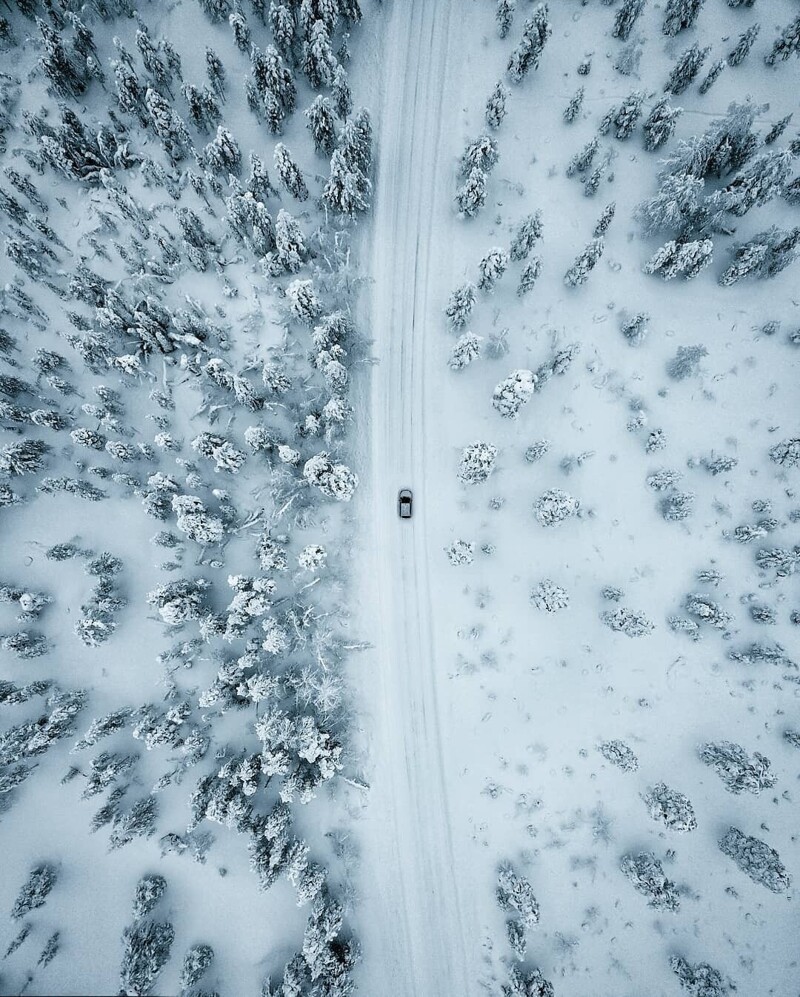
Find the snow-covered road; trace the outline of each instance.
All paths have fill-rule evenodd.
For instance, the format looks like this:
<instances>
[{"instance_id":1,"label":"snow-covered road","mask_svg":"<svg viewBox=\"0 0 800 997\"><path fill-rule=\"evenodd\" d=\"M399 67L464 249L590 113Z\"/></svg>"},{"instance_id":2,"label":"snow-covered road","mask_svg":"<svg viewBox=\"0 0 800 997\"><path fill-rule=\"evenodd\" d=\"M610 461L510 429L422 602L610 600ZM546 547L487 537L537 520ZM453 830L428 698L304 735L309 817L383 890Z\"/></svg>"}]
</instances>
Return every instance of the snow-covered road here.
<instances>
[{"instance_id":1,"label":"snow-covered road","mask_svg":"<svg viewBox=\"0 0 800 997\"><path fill-rule=\"evenodd\" d=\"M453 21L457 18L456 3L411 1L393 5L387 39L382 110L378 137L379 169L371 252L374 279L370 315L378 363L373 370L370 407L372 452L369 513L372 526L370 586L374 625L376 676L371 711L371 789L362 879L366 886L361 934L369 957L366 972L370 993L439 997L475 993L476 980L471 952L476 942L463 923L451 831L437 691L429 568L428 496L434 483L426 437L435 422L430 341L438 332L439 306L432 287L445 226L436 223L449 205L450 164L441 154L442 103L454 50ZM414 489L414 517L401 522L396 513L397 490L403 486Z\"/></svg>"}]
</instances>

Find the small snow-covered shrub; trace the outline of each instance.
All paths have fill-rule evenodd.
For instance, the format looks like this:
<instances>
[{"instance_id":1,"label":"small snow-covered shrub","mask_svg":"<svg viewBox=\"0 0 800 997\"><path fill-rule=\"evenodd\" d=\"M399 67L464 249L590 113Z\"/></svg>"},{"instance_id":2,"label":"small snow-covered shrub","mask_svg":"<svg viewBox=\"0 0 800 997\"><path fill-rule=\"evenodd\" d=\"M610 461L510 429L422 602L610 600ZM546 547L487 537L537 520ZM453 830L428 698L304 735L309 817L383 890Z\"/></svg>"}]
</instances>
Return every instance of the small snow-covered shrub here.
<instances>
[{"instance_id":1,"label":"small snow-covered shrub","mask_svg":"<svg viewBox=\"0 0 800 997\"><path fill-rule=\"evenodd\" d=\"M654 629L655 625L643 612L621 607L611 612L605 612L600 615L603 622L613 630L624 633L627 637L639 637L649 635Z\"/></svg>"},{"instance_id":2,"label":"small snow-covered shrub","mask_svg":"<svg viewBox=\"0 0 800 997\"><path fill-rule=\"evenodd\" d=\"M673 956L670 960L670 967L676 975L683 989L692 997L727 997L731 992L736 990L735 985L707 963L690 964L683 957Z\"/></svg>"},{"instance_id":3,"label":"small snow-covered shrub","mask_svg":"<svg viewBox=\"0 0 800 997\"><path fill-rule=\"evenodd\" d=\"M551 579L544 579L531 591L531 601L537 609L552 613L569 607L569 596L565 589L557 585Z\"/></svg>"},{"instance_id":4,"label":"small snow-covered shrub","mask_svg":"<svg viewBox=\"0 0 800 997\"><path fill-rule=\"evenodd\" d=\"M651 819L663 822L668 829L680 833L684 833L694 830L698 825L691 802L684 794L670 788L665 783L658 783L643 798Z\"/></svg>"},{"instance_id":5,"label":"small snow-covered shrub","mask_svg":"<svg viewBox=\"0 0 800 997\"><path fill-rule=\"evenodd\" d=\"M188 620L200 618L206 607L206 592L210 587L210 582L203 578L193 579L180 579L162 584L148 594L147 599L148 603L156 607L163 622L172 625L177 625Z\"/></svg>"},{"instance_id":6,"label":"small snow-covered shrub","mask_svg":"<svg viewBox=\"0 0 800 997\"><path fill-rule=\"evenodd\" d=\"M780 860L778 853L764 842L754 837L746 835L733 825L718 842L720 850L735 862L738 867L755 882L761 884L774 893L782 893L790 887L792 878Z\"/></svg>"},{"instance_id":7,"label":"small snow-covered shrub","mask_svg":"<svg viewBox=\"0 0 800 997\"><path fill-rule=\"evenodd\" d=\"M338 501L350 501L354 494L358 483L358 477L352 470L342 463L334 463L326 452L321 452L305 462L303 469L303 476L308 483L316 487L325 495Z\"/></svg>"},{"instance_id":8,"label":"small snow-covered shrub","mask_svg":"<svg viewBox=\"0 0 800 997\"><path fill-rule=\"evenodd\" d=\"M298 555L298 563L301 568L308 571L315 571L319 570L325 566L327 559L327 550L323 547L317 544L311 544L304 547Z\"/></svg>"},{"instance_id":9,"label":"small snow-covered shrub","mask_svg":"<svg viewBox=\"0 0 800 997\"><path fill-rule=\"evenodd\" d=\"M764 789L774 786L778 777L770 771L770 760L757 752L750 757L741 745L727 741L705 743L699 750L699 757L706 764L714 768L727 790L735 795L746 791L756 795Z\"/></svg>"},{"instance_id":10,"label":"small snow-covered shrub","mask_svg":"<svg viewBox=\"0 0 800 997\"><path fill-rule=\"evenodd\" d=\"M652 852L642 852L637 855L625 854L620 862L620 869L636 890L648 898L648 906L658 910L676 912L680 906L680 898L674 883L665 876L661 863Z\"/></svg>"},{"instance_id":11,"label":"small snow-covered shrub","mask_svg":"<svg viewBox=\"0 0 800 997\"><path fill-rule=\"evenodd\" d=\"M514 910L518 913L523 924L527 928L534 927L539 921L540 916L539 905L533 891L533 887L527 879L515 872L510 863L503 863L498 872L496 895L497 901L502 910Z\"/></svg>"},{"instance_id":12,"label":"small snow-covered shrub","mask_svg":"<svg viewBox=\"0 0 800 997\"><path fill-rule=\"evenodd\" d=\"M493 393L492 402L493 406L503 417L513 419L517 417L523 404L527 402L534 392L536 384L535 376L531 370L525 369L520 369L513 372L496 386Z\"/></svg>"},{"instance_id":13,"label":"small snow-covered shrub","mask_svg":"<svg viewBox=\"0 0 800 997\"><path fill-rule=\"evenodd\" d=\"M780 466L789 467L794 467L800 464L800 437L785 440L771 447L769 451L769 456L772 461Z\"/></svg>"},{"instance_id":14,"label":"small snow-covered shrub","mask_svg":"<svg viewBox=\"0 0 800 997\"><path fill-rule=\"evenodd\" d=\"M534 516L541 525L547 527L553 527L578 514L580 504L578 500L561 489L556 488L545 491L534 504Z\"/></svg>"},{"instance_id":15,"label":"small snow-covered shrub","mask_svg":"<svg viewBox=\"0 0 800 997\"><path fill-rule=\"evenodd\" d=\"M478 441L463 449L458 472L459 477L464 483L475 484L485 482L494 470L497 454L497 448L493 445Z\"/></svg>"},{"instance_id":16,"label":"small snow-covered shrub","mask_svg":"<svg viewBox=\"0 0 800 997\"><path fill-rule=\"evenodd\" d=\"M625 772L633 772L637 770L639 765L638 758L631 748L621 740L611 740L602 743L597 747L601 754L610 762Z\"/></svg>"},{"instance_id":17,"label":"small snow-covered shrub","mask_svg":"<svg viewBox=\"0 0 800 997\"><path fill-rule=\"evenodd\" d=\"M455 566L472 563L474 559L474 555L475 543L462 540L457 540L444 549L451 564Z\"/></svg>"},{"instance_id":18,"label":"small snow-covered shrub","mask_svg":"<svg viewBox=\"0 0 800 997\"><path fill-rule=\"evenodd\" d=\"M695 498L695 494L676 491L663 498L660 502L660 508L663 518L667 521L682 521L688 518L692 514Z\"/></svg>"}]
</instances>

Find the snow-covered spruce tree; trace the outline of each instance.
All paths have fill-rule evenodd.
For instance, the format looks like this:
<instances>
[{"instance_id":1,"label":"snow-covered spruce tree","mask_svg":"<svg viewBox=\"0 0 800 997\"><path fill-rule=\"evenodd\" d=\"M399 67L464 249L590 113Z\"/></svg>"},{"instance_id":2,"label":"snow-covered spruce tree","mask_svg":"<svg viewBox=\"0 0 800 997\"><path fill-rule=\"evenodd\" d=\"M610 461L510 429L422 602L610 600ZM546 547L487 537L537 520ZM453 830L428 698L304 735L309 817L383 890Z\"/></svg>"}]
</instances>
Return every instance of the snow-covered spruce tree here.
<instances>
[{"instance_id":1,"label":"snow-covered spruce tree","mask_svg":"<svg viewBox=\"0 0 800 997\"><path fill-rule=\"evenodd\" d=\"M513 419L517 417L522 407L530 398L534 392L536 385L533 372L528 369L520 369L513 372L496 386L493 393L492 402L493 406L503 417Z\"/></svg>"},{"instance_id":2,"label":"snow-covered spruce tree","mask_svg":"<svg viewBox=\"0 0 800 997\"><path fill-rule=\"evenodd\" d=\"M539 905L530 882L524 877L517 873L509 862L505 862L498 868L496 895L497 902L501 909L505 911L513 910L518 914L524 928L532 928L538 924L540 916Z\"/></svg>"},{"instance_id":3,"label":"snow-covered spruce tree","mask_svg":"<svg viewBox=\"0 0 800 997\"><path fill-rule=\"evenodd\" d=\"M600 743L598 749L605 759L625 772L633 772L638 770L639 764L638 758L631 748L622 741L616 739Z\"/></svg>"},{"instance_id":4,"label":"snow-covered spruce tree","mask_svg":"<svg viewBox=\"0 0 800 997\"><path fill-rule=\"evenodd\" d=\"M468 176L475 167L489 174L498 161L499 157L497 142L488 135L484 135L468 144L461 158L460 169L462 177Z\"/></svg>"},{"instance_id":5,"label":"snow-covered spruce tree","mask_svg":"<svg viewBox=\"0 0 800 997\"><path fill-rule=\"evenodd\" d=\"M585 88L581 85L573 96L564 110L563 115L564 122L572 123L578 115L582 107L585 94Z\"/></svg>"},{"instance_id":6,"label":"snow-covered spruce tree","mask_svg":"<svg viewBox=\"0 0 800 997\"><path fill-rule=\"evenodd\" d=\"M555 991L551 983L547 981L538 968L526 970L512 965L509 971L509 981L502 985L502 997L555 997Z\"/></svg>"},{"instance_id":7,"label":"snow-covered spruce tree","mask_svg":"<svg viewBox=\"0 0 800 997\"><path fill-rule=\"evenodd\" d=\"M644 8L646 0L623 0L622 6L616 12L612 29L612 36L620 39L624 41L628 39L635 23Z\"/></svg>"},{"instance_id":8,"label":"snow-covered spruce tree","mask_svg":"<svg viewBox=\"0 0 800 997\"><path fill-rule=\"evenodd\" d=\"M232 7L231 0L197 0L201 8L208 17L214 22L221 22L227 19L231 11Z\"/></svg>"},{"instance_id":9,"label":"snow-covered spruce tree","mask_svg":"<svg viewBox=\"0 0 800 997\"><path fill-rule=\"evenodd\" d=\"M643 268L644 272L650 274L658 274L666 281L680 275L686 279L693 279L712 262L713 244L711 238L685 242L669 241L653 255Z\"/></svg>"},{"instance_id":10,"label":"snow-covered spruce tree","mask_svg":"<svg viewBox=\"0 0 800 997\"><path fill-rule=\"evenodd\" d=\"M623 633L630 638L650 635L654 628L654 624L643 612L629 609L624 607L620 607L613 611L601 613L601 619L612 630Z\"/></svg>"},{"instance_id":11,"label":"snow-covered spruce tree","mask_svg":"<svg viewBox=\"0 0 800 997\"><path fill-rule=\"evenodd\" d=\"M605 247L605 242L602 236L593 239L577 257L574 262L564 275L564 283L569 287L579 286L586 282L590 274L603 254Z\"/></svg>"},{"instance_id":12,"label":"snow-covered spruce tree","mask_svg":"<svg viewBox=\"0 0 800 997\"><path fill-rule=\"evenodd\" d=\"M765 789L773 787L777 780L777 776L771 772L769 759L757 752L750 757L742 746L728 741L705 743L699 750L699 757L706 764L714 768L727 790L735 795L746 791L756 795Z\"/></svg>"},{"instance_id":13,"label":"snow-covered spruce tree","mask_svg":"<svg viewBox=\"0 0 800 997\"><path fill-rule=\"evenodd\" d=\"M541 56L546 43L552 33L552 27L550 23L547 3L540 3L536 7L532 16L525 21L521 40L510 56L507 68L508 75L511 81L518 84L522 82L529 72L538 68Z\"/></svg>"},{"instance_id":14,"label":"snow-covered spruce tree","mask_svg":"<svg viewBox=\"0 0 800 997\"><path fill-rule=\"evenodd\" d=\"M184 991L191 990L201 979L213 962L215 955L213 948L206 944L194 944L186 951L183 962L180 979L180 985Z\"/></svg>"},{"instance_id":15,"label":"snow-covered spruce tree","mask_svg":"<svg viewBox=\"0 0 800 997\"><path fill-rule=\"evenodd\" d=\"M469 218L474 217L486 202L486 189L488 177L486 173L479 168L475 167L470 172L464 183L457 190L455 197L458 212L463 216Z\"/></svg>"},{"instance_id":16,"label":"snow-covered spruce tree","mask_svg":"<svg viewBox=\"0 0 800 997\"><path fill-rule=\"evenodd\" d=\"M710 51L710 46L701 49L698 43L694 43L679 56L664 87L664 92L676 95L683 93L697 76Z\"/></svg>"},{"instance_id":17,"label":"snow-covered spruce tree","mask_svg":"<svg viewBox=\"0 0 800 997\"><path fill-rule=\"evenodd\" d=\"M566 176L571 177L578 173L584 173L589 169L594 159L598 149L598 139L594 137L577 153L571 159L566 170Z\"/></svg>"},{"instance_id":18,"label":"snow-covered spruce tree","mask_svg":"<svg viewBox=\"0 0 800 997\"><path fill-rule=\"evenodd\" d=\"M135 890L133 908L133 916L136 920L148 916L152 912L167 889L167 883L163 876L155 874L150 874L142 877L137 883Z\"/></svg>"},{"instance_id":19,"label":"snow-covered spruce tree","mask_svg":"<svg viewBox=\"0 0 800 997\"><path fill-rule=\"evenodd\" d=\"M348 217L353 217L357 214L365 212L371 207L368 199L371 192L371 182L356 164L348 161L346 153L337 148L332 155L330 163L330 175L323 189L323 201L334 211Z\"/></svg>"},{"instance_id":20,"label":"snow-covered spruce tree","mask_svg":"<svg viewBox=\"0 0 800 997\"><path fill-rule=\"evenodd\" d=\"M216 175L238 175L241 171L241 151L233 135L221 125L217 127L216 137L204 147L201 156L202 166L207 170Z\"/></svg>"},{"instance_id":21,"label":"snow-covered spruce tree","mask_svg":"<svg viewBox=\"0 0 800 997\"><path fill-rule=\"evenodd\" d=\"M603 236L608 229L614 217L616 209L616 202L610 202L604 209L593 230L593 236L598 237Z\"/></svg>"},{"instance_id":22,"label":"snow-covered spruce tree","mask_svg":"<svg viewBox=\"0 0 800 997\"><path fill-rule=\"evenodd\" d=\"M309 485L316 487L325 495L338 501L349 501L353 496L358 483L358 477L352 470L342 463L333 463L326 452L321 452L306 461L303 468L303 476Z\"/></svg>"},{"instance_id":23,"label":"snow-covered spruce tree","mask_svg":"<svg viewBox=\"0 0 800 997\"><path fill-rule=\"evenodd\" d=\"M315 151L330 156L334 149L336 141L335 111L330 99L319 94L304 113L308 121L307 127L311 133L314 143Z\"/></svg>"},{"instance_id":24,"label":"snow-covered spruce tree","mask_svg":"<svg viewBox=\"0 0 800 997\"><path fill-rule=\"evenodd\" d=\"M675 356L668 362L666 369L668 376L676 380L684 380L698 373L700 363L709 353L703 345L694 345L687 347L679 346Z\"/></svg>"},{"instance_id":25,"label":"snow-covered spruce tree","mask_svg":"<svg viewBox=\"0 0 800 997\"><path fill-rule=\"evenodd\" d=\"M651 819L663 822L668 829L680 833L684 833L694 830L697 826L697 822L691 802L684 794L670 788L665 783L657 783L643 798Z\"/></svg>"},{"instance_id":26,"label":"snow-covered spruce tree","mask_svg":"<svg viewBox=\"0 0 800 997\"><path fill-rule=\"evenodd\" d=\"M50 452L50 446L40 439L27 439L19 442L7 444L0 449L0 471L10 475L20 476L35 473L43 469L46 455Z\"/></svg>"},{"instance_id":27,"label":"snow-covered spruce tree","mask_svg":"<svg viewBox=\"0 0 800 997\"><path fill-rule=\"evenodd\" d=\"M498 449L493 445L478 441L464 448L462 452L458 473L460 480L468 484L477 484L486 481L494 470Z\"/></svg>"},{"instance_id":28,"label":"snow-covered spruce tree","mask_svg":"<svg viewBox=\"0 0 800 997\"><path fill-rule=\"evenodd\" d=\"M734 244L732 251L732 262L720 276L720 283L724 286L728 286L747 276L754 276L760 279L767 279L774 276L792 263L797 257L800 250L800 227L787 232L774 227L768 231L760 233L747 242Z\"/></svg>"},{"instance_id":29,"label":"snow-covered spruce tree","mask_svg":"<svg viewBox=\"0 0 800 997\"><path fill-rule=\"evenodd\" d=\"M336 62L330 43L330 31L322 19L314 20L303 46L301 67L311 87L317 90L332 83Z\"/></svg>"},{"instance_id":30,"label":"snow-covered spruce tree","mask_svg":"<svg viewBox=\"0 0 800 997\"><path fill-rule=\"evenodd\" d=\"M454 290L451 295L445 309L445 313L453 330L458 330L464 328L468 322L475 305L477 294L477 289L475 285L468 281Z\"/></svg>"},{"instance_id":31,"label":"snow-covered spruce tree","mask_svg":"<svg viewBox=\"0 0 800 997\"><path fill-rule=\"evenodd\" d=\"M680 956L671 956L670 961L670 967L677 977L683 989L692 997L726 997L737 989L731 980L725 978L722 974L707 963L690 964L687 960Z\"/></svg>"},{"instance_id":32,"label":"snow-covered spruce tree","mask_svg":"<svg viewBox=\"0 0 800 997\"><path fill-rule=\"evenodd\" d=\"M790 887L792 878L782 863L777 852L760 839L746 835L733 825L718 842L720 850L735 862L738 867L755 882L761 884L774 893L782 893Z\"/></svg>"},{"instance_id":33,"label":"snow-covered spruce tree","mask_svg":"<svg viewBox=\"0 0 800 997\"><path fill-rule=\"evenodd\" d=\"M494 247L480 261L478 267L480 275L478 288L488 293L492 293L495 285L507 268L509 260L508 254L501 247Z\"/></svg>"},{"instance_id":34,"label":"snow-covered spruce tree","mask_svg":"<svg viewBox=\"0 0 800 997\"><path fill-rule=\"evenodd\" d=\"M760 23L754 23L740 36L735 46L729 53L727 57L727 61L730 66L735 67L741 64L747 57L760 31Z\"/></svg>"},{"instance_id":35,"label":"snow-covered spruce tree","mask_svg":"<svg viewBox=\"0 0 800 997\"><path fill-rule=\"evenodd\" d=\"M793 54L800 57L800 15L795 20L785 27L779 36L775 39L772 49L765 58L766 64L772 66L779 60L786 61Z\"/></svg>"},{"instance_id":36,"label":"snow-covered spruce tree","mask_svg":"<svg viewBox=\"0 0 800 997\"><path fill-rule=\"evenodd\" d=\"M495 86L486 103L485 110L485 119L487 126L495 130L499 128L507 113L506 103L510 93L509 89L499 80Z\"/></svg>"},{"instance_id":37,"label":"snow-covered spruce tree","mask_svg":"<svg viewBox=\"0 0 800 997\"><path fill-rule=\"evenodd\" d=\"M541 525L547 527L554 527L578 514L580 504L578 500L561 489L548 489L534 503L533 509L536 520Z\"/></svg>"},{"instance_id":38,"label":"snow-covered spruce tree","mask_svg":"<svg viewBox=\"0 0 800 997\"><path fill-rule=\"evenodd\" d=\"M11 911L11 917L18 920L23 917L31 911L42 907L58 878L57 872L54 866L47 864L42 864L32 870L17 896Z\"/></svg>"},{"instance_id":39,"label":"snow-covered spruce tree","mask_svg":"<svg viewBox=\"0 0 800 997\"><path fill-rule=\"evenodd\" d=\"M542 230L541 212L538 209L523 219L516 230L509 249L510 260L519 261L526 259L536 242L541 238Z\"/></svg>"},{"instance_id":40,"label":"snow-covered spruce tree","mask_svg":"<svg viewBox=\"0 0 800 997\"><path fill-rule=\"evenodd\" d=\"M699 89L699 94L705 94L711 88L727 65L726 59L718 59L713 63L705 77L701 83Z\"/></svg>"},{"instance_id":41,"label":"snow-covered spruce tree","mask_svg":"<svg viewBox=\"0 0 800 997\"><path fill-rule=\"evenodd\" d=\"M614 133L617 139L624 140L631 135L642 113L642 108L644 100L644 93L640 91L634 91L623 100L619 107L612 107L603 118L598 128L600 134L605 136L614 126Z\"/></svg>"},{"instance_id":42,"label":"snow-covered spruce tree","mask_svg":"<svg viewBox=\"0 0 800 997\"><path fill-rule=\"evenodd\" d=\"M186 157L191 145L191 141L184 122L159 93L151 88L147 88L145 95L145 104L150 122L155 132L160 139L172 163L176 164Z\"/></svg>"},{"instance_id":43,"label":"snow-covered spruce tree","mask_svg":"<svg viewBox=\"0 0 800 997\"><path fill-rule=\"evenodd\" d=\"M336 115L342 120L346 120L350 115L353 109L353 101L352 92L349 83L347 73L343 66L340 63L335 69L333 81L331 87L331 97Z\"/></svg>"},{"instance_id":44,"label":"snow-covered spruce tree","mask_svg":"<svg viewBox=\"0 0 800 997\"><path fill-rule=\"evenodd\" d=\"M121 993L130 997L149 993L157 977L168 961L174 938L174 928L169 922L156 922L149 920L138 920L124 929L122 938L123 946L123 955L120 973L120 983Z\"/></svg>"},{"instance_id":45,"label":"snow-covered spruce tree","mask_svg":"<svg viewBox=\"0 0 800 997\"><path fill-rule=\"evenodd\" d=\"M673 134L678 120L683 112L682 108L678 107L672 108L667 98L663 97L654 105L643 124L643 129L645 136L645 148L649 151L655 151L668 141Z\"/></svg>"},{"instance_id":46,"label":"snow-covered spruce tree","mask_svg":"<svg viewBox=\"0 0 800 997\"><path fill-rule=\"evenodd\" d=\"M625 854L620 861L620 870L632 884L636 890L648 898L648 906L660 911L677 911L680 906L680 898L674 883L665 876L661 863L652 852L642 852L636 855Z\"/></svg>"},{"instance_id":47,"label":"snow-covered spruce tree","mask_svg":"<svg viewBox=\"0 0 800 997\"><path fill-rule=\"evenodd\" d=\"M700 12L705 0L667 0L662 28L664 34L674 36L683 30L693 26Z\"/></svg>"},{"instance_id":48,"label":"snow-covered spruce tree","mask_svg":"<svg viewBox=\"0 0 800 997\"><path fill-rule=\"evenodd\" d=\"M461 335L452 348L451 353L448 359L448 366L453 370L462 370L480 356L482 338L477 336L470 332L466 332Z\"/></svg>"},{"instance_id":49,"label":"snow-covered spruce tree","mask_svg":"<svg viewBox=\"0 0 800 997\"><path fill-rule=\"evenodd\" d=\"M517 288L517 295L521 297L528 293L535 285L541 272L542 264L542 260L541 256L536 255L531 258L522 271Z\"/></svg>"},{"instance_id":50,"label":"snow-covered spruce tree","mask_svg":"<svg viewBox=\"0 0 800 997\"><path fill-rule=\"evenodd\" d=\"M309 259L310 253L306 246L305 237L297 220L287 211L280 209L275 222L275 249L264 258L263 264L267 273L271 276L279 276L285 273L297 273L303 264Z\"/></svg>"},{"instance_id":51,"label":"snow-covered spruce tree","mask_svg":"<svg viewBox=\"0 0 800 997\"><path fill-rule=\"evenodd\" d=\"M274 163L276 171L283 186L288 193L301 202L307 200L309 193L302 172L283 143L277 143L274 152Z\"/></svg>"},{"instance_id":52,"label":"snow-covered spruce tree","mask_svg":"<svg viewBox=\"0 0 800 997\"><path fill-rule=\"evenodd\" d=\"M800 465L800 437L783 440L771 447L768 453L771 460L779 466L791 468Z\"/></svg>"},{"instance_id":53,"label":"snow-covered spruce tree","mask_svg":"<svg viewBox=\"0 0 800 997\"><path fill-rule=\"evenodd\" d=\"M496 0L495 20L496 18L498 36L502 39L506 38L509 32L513 19L516 7L516 0Z\"/></svg>"}]
</instances>

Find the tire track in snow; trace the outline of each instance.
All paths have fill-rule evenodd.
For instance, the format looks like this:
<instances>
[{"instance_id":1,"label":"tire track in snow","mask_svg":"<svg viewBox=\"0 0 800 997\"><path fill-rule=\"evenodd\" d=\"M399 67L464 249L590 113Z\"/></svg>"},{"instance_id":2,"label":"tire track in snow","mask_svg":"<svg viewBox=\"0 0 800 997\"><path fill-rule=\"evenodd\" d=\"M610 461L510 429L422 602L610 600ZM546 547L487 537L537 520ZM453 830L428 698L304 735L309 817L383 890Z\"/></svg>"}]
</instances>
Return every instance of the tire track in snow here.
<instances>
[{"instance_id":1,"label":"tire track in snow","mask_svg":"<svg viewBox=\"0 0 800 997\"><path fill-rule=\"evenodd\" d=\"M377 615L376 665L380 670L380 703L374 704L373 787L368 812L376 825L367 832L363 869L368 887L362 929L372 992L411 997L465 997L476 990L464 937L456 879L437 698L428 559L430 555L425 501L427 477L425 434L432 396L423 374L430 361L426 341L436 309L429 294L430 269L435 260L437 205L446 203L450 169L440 165L442 110L454 7L452 0L407 0L393 7L387 43L388 56L379 137L379 171L372 244L374 274L371 315L379 362L371 381L372 465L371 501L374 602ZM407 485L415 491L414 519L401 523L395 511L397 489Z\"/></svg>"}]
</instances>

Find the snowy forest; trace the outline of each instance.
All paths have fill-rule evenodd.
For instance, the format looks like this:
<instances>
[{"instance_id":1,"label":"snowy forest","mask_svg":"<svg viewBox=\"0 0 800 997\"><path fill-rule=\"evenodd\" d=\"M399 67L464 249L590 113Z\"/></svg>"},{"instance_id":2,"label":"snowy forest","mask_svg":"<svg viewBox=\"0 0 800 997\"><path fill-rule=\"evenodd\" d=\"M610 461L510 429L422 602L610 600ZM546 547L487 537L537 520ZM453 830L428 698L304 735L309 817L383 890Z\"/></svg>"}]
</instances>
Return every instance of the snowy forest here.
<instances>
[{"instance_id":1,"label":"snowy forest","mask_svg":"<svg viewBox=\"0 0 800 997\"><path fill-rule=\"evenodd\" d=\"M800 995L796 886L800 868L800 418L800 4L787 0L0 0L0 918L0 994L204 997L704 997ZM412 492L409 519L398 516L402 489Z\"/></svg>"}]
</instances>

